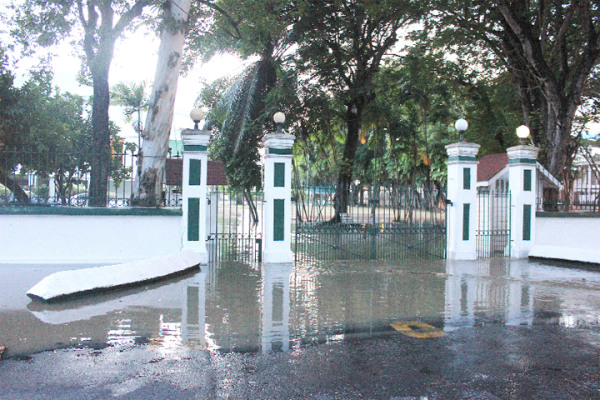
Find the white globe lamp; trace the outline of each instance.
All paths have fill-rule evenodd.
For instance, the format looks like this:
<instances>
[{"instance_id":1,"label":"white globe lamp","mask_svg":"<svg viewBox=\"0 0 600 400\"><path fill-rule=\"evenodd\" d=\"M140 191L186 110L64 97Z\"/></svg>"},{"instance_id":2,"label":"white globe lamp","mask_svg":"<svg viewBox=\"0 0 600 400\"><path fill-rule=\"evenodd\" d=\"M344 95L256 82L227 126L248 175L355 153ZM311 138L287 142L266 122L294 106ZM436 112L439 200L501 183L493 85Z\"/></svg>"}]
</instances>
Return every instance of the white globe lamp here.
<instances>
[{"instance_id":1,"label":"white globe lamp","mask_svg":"<svg viewBox=\"0 0 600 400\"><path fill-rule=\"evenodd\" d=\"M278 112L273 115L273 119L274 121L277 125L277 132L280 133L282 132L282 125L285 121L286 118L284 113L282 112Z\"/></svg>"},{"instance_id":2,"label":"white globe lamp","mask_svg":"<svg viewBox=\"0 0 600 400\"><path fill-rule=\"evenodd\" d=\"M520 140L520 144L523 145L525 145L525 139L530 136L530 131L528 127L524 125L520 125L516 130L516 133Z\"/></svg>"},{"instance_id":3,"label":"white globe lamp","mask_svg":"<svg viewBox=\"0 0 600 400\"><path fill-rule=\"evenodd\" d=\"M195 125L194 124L194 129L199 129L198 126L199 122L204 118L205 112L200 108L195 108L191 110L190 114L190 118L194 121Z\"/></svg>"},{"instance_id":4,"label":"white globe lamp","mask_svg":"<svg viewBox=\"0 0 600 400\"><path fill-rule=\"evenodd\" d=\"M463 135L465 130L467 130L468 126L468 122L464 119L461 118L455 122L455 127L458 132L459 132L459 142L464 142L465 140Z\"/></svg>"}]
</instances>

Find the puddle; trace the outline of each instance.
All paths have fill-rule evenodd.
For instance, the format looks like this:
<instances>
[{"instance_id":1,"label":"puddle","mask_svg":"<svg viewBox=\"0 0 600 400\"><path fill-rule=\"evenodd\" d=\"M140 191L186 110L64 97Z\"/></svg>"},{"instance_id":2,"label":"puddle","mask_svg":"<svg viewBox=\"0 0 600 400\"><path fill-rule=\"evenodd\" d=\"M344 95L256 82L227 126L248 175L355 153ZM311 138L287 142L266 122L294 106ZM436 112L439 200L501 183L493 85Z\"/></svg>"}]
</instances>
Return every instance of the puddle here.
<instances>
[{"instance_id":1,"label":"puddle","mask_svg":"<svg viewBox=\"0 0 600 400\"><path fill-rule=\"evenodd\" d=\"M551 324L577 328L597 327L600 323L600 273L525 261L489 260L462 262L433 260L414 262L336 262L308 263L292 266L268 266L231 262L205 267L202 272L150 286L51 304L30 301L24 293L43 276L56 270L0 265L0 278L4 286L15 283L0 295L0 343L8 346L3 357L22 357L42 351L71 347L125 347L140 344L149 344L165 355L181 346L193 346L223 353L236 352L299 351L306 345L405 333L419 341L421 336L434 340L454 330L493 324L524 326Z\"/></svg>"}]
</instances>

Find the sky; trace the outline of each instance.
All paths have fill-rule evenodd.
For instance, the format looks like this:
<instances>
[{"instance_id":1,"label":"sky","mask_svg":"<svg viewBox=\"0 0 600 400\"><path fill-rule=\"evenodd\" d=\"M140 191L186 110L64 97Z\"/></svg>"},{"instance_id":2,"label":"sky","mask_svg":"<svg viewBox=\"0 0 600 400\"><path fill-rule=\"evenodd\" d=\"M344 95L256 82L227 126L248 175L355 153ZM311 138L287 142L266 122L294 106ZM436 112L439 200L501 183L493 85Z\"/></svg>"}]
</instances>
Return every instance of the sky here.
<instances>
[{"instance_id":1,"label":"sky","mask_svg":"<svg viewBox=\"0 0 600 400\"><path fill-rule=\"evenodd\" d=\"M118 41L116 47L109 77L109 82L111 86L121 82L140 82L144 80L150 83L153 81L156 67L159 39L152 33L135 32ZM193 128L193 123L190 118L189 114L205 82L211 82L221 77L239 72L245 63L237 57L232 55L215 56L215 58L205 65L198 65L184 77L180 76L177 91L171 139L179 140L181 129ZM92 87L78 85L76 78L80 68L80 61L76 54L77 49L73 49L69 44L61 44L50 49L57 55L53 57L54 84L63 92L69 92L89 97L92 93ZM110 106L110 119L121 127L120 135L129 141L137 143L137 134L130 125L124 122L124 116L120 107ZM22 83L29 68L37 64L37 59L26 59L19 62L16 85ZM142 123L146 118L142 116Z\"/></svg>"}]
</instances>

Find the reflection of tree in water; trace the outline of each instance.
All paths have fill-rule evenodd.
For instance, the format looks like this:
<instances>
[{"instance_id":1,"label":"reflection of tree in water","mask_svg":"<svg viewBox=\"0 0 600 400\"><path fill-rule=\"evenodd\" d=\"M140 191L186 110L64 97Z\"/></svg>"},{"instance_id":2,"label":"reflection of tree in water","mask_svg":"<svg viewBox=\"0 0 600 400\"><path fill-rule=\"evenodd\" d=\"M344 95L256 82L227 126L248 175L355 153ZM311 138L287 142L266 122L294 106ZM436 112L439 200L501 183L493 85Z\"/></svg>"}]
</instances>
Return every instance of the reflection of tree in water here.
<instances>
[{"instance_id":1,"label":"reflection of tree in water","mask_svg":"<svg viewBox=\"0 0 600 400\"><path fill-rule=\"evenodd\" d=\"M207 298L206 313L207 335L211 336L216 346L224 351L258 351L260 342L260 280L261 276L260 271L247 264L236 262L220 262L217 272L217 283L213 295Z\"/></svg>"}]
</instances>

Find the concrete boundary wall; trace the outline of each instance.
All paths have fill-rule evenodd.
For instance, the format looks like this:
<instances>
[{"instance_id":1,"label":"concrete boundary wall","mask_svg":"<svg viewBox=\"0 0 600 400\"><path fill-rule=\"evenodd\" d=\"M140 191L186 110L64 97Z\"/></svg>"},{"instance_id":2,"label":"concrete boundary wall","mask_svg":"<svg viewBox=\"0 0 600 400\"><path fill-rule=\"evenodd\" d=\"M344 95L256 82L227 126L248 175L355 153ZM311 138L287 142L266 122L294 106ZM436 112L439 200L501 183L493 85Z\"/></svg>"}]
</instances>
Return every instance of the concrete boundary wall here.
<instances>
[{"instance_id":1,"label":"concrete boundary wall","mask_svg":"<svg viewBox=\"0 0 600 400\"><path fill-rule=\"evenodd\" d=\"M180 252L182 248L181 210L171 210L149 209L137 211L133 209L90 209L44 208L37 210L32 208L13 210L0 210L0 263L16 264L31 263L120 263L158 257Z\"/></svg>"},{"instance_id":2,"label":"concrete boundary wall","mask_svg":"<svg viewBox=\"0 0 600 400\"><path fill-rule=\"evenodd\" d=\"M537 227L533 246L528 257L554 259L593 263L600 263L600 213L557 213L539 212L536 214L537 220Z\"/></svg>"}]
</instances>

